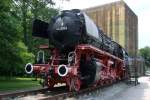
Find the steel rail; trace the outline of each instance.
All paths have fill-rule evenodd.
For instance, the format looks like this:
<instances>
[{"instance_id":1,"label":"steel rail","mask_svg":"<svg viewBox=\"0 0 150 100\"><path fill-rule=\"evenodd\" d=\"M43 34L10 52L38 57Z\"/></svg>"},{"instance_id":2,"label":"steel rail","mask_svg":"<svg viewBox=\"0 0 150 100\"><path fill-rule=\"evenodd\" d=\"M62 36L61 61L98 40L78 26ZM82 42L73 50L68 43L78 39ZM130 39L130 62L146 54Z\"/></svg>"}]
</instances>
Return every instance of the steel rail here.
<instances>
[{"instance_id":1,"label":"steel rail","mask_svg":"<svg viewBox=\"0 0 150 100\"><path fill-rule=\"evenodd\" d=\"M101 88L102 89L108 87L113 85L111 84L117 84L123 81L117 81L117 82L110 84L106 84L102 86L98 85L100 86L97 86L93 87L93 86L83 89L79 90L81 91L75 92L68 92L56 94L42 98L37 99L39 100L63 100L67 98L67 97L71 97L83 94L88 93L95 91L96 91Z\"/></svg>"},{"instance_id":2,"label":"steel rail","mask_svg":"<svg viewBox=\"0 0 150 100\"><path fill-rule=\"evenodd\" d=\"M79 90L81 91L75 92L76 91L72 92L68 92L56 94L52 96L48 96L37 100L63 100L68 97L71 97L83 94L93 92L91 91L95 91L99 89L100 88L106 87L104 86L99 86L97 87L91 87L83 89ZM108 86L108 85L107 84L107 86Z\"/></svg>"},{"instance_id":3,"label":"steel rail","mask_svg":"<svg viewBox=\"0 0 150 100\"><path fill-rule=\"evenodd\" d=\"M49 89L47 88L44 88L40 89L35 89L31 90L21 91L12 92L4 93L0 94L0 100L3 98L10 97L11 98L12 97L23 96L34 93L43 92L47 91Z\"/></svg>"},{"instance_id":4,"label":"steel rail","mask_svg":"<svg viewBox=\"0 0 150 100\"><path fill-rule=\"evenodd\" d=\"M50 95L45 95L45 97L39 98L36 99L41 100L63 100L68 97L71 97L87 93L91 93L90 92L98 90L98 89L107 87L113 85L111 84L116 84L114 83L110 84L106 84L102 86L97 86L93 87L93 86L87 88L81 89L81 90L77 92L73 91L74 92L66 92L68 91L64 90L64 87L56 87L54 91L50 91L51 92ZM15 98L20 96L25 97L32 94L35 95L38 93L39 93L43 92L41 93L46 94L46 93L48 90L49 92L48 88L44 88L42 89L38 89L23 91L14 92L8 93L0 94L0 100L4 98L10 97L11 98ZM118 83L117 81L116 83Z\"/></svg>"}]
</instances>

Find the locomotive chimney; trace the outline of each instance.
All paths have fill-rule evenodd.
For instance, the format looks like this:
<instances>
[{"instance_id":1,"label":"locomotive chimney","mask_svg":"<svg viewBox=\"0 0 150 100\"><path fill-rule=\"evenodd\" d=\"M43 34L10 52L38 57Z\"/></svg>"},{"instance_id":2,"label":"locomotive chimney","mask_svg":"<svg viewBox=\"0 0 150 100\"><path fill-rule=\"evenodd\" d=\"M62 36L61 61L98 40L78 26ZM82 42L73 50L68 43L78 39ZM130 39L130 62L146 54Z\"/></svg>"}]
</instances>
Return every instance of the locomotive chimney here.
<instances>
[{"instance_id":1,"label":"locomotive chimney","mask_svg":"<svg viewBox=\"0 0 150 100\"><path fill-rule=\"evenodd\" d=\"M66 76L68 73L68 67L66 65L62 64L63 65L59 65L58 69L57 72L58 70L58 75L62 77Z\"/></svg>"}]
</instances>

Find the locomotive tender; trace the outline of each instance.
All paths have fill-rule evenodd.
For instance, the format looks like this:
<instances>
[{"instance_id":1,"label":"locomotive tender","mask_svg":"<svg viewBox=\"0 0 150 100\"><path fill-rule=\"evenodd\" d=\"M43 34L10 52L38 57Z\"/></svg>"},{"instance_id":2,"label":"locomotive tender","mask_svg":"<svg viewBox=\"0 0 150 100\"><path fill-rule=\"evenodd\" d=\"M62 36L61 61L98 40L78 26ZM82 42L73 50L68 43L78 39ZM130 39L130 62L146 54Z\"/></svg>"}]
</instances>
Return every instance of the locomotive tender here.
<instances>
[{"instance_id":1,"label":"locomotive tender","mask_svg":"<svg viewBox=\"0 0 150 100\"><path fill-rule=\"evenodd\" d=\"M66 83L66 85L70 91L79 91L81 87L96 86L100 85L102 86L106 84L110 84L118 80L121 80L127 78L127 73L126 68L125 61L127 57L127 54L123 48L117 43L111 40L111 38L107 37L104 32L95 25L93 21L83 12L77 9L71 10L65 10L56 16L51 19L50 24L37 19L33 23L33 36L41 37L42 38L49 39L49 44L54 46L53 47L45 46L40 48L48 49L51 55L46 63L44 57L44 52L40 51L38 54L37 63L33 65L29 63L25 66L25 70L27 74L35 73L42 77L43 79L42 85L47 86L52 89L56 83Z\"/></svg>"}]
</instances>

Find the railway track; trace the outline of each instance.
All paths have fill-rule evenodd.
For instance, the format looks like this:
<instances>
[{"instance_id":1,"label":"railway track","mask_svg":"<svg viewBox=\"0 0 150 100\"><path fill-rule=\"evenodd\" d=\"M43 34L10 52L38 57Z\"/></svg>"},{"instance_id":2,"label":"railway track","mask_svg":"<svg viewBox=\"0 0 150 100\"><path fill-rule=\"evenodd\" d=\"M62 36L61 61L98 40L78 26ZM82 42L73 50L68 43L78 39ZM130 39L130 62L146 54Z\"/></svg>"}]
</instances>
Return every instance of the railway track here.
<instances>
[{"instance_id":1,"label":"railway track","mask_svg":"<svg viewBox=\"0 0 150 100\"><path fill-rule=\"evenodd\" d=\"M14 98L20 96L26 96L26 95L38 93L47 91L49 89L47 88L44 88L40 89L36 89L23 91L18 91L14 92L4 93L0 94L0 100L3 99L10 98Z\"/></svg>"},{"instance_id":2,"label":"railway track","mask_svg":"<svg viewBox=\"0 0 150 100\"><path fill-rule=\"evenodd\" d=\"M25 100L30 98L38 100L62 100L68 97L76 96L83 93L87 93L88 92L96 89L97 88L93 89L95 88L89 88L83 89L78 92L68 92L66 88L64 87L58 87L53 90L55 91L49 91L48 88L41 89L37 89L25 91L14 92L8 93L0 94L0 100L15 100L13 99Z\"/></svg>"},{"instance_id":3,"label":"railway track","mask_svg":"<svg viewBox=\"0 0 150 100\"><path fill-rule=\"evenodd\" d=\"M97 90L101 88L103 88L107 86L111 86L109 85L104 85L106 86L101 87L103 86L93 87L91 87L83 89L82 89L78 92L70 92L60 93L52 96L48 96L40 99L38 100L63 100L69 97L75 97L83 94L87 94Z\"/></svg>"},{"instance_id":4,"label":"railway track","mask_svg":"<svg viewBox=\"0 0 150 100\"><path fill-rule=\"evenodd\" d=\"M56 87L53 91L49 91L48 88L38 89L28 91L24 91L14 92L10 93L0 94L0 100L15 100L13 99L21 100L25 100L29 99L36 100L64 100L65 98L79 96L77 95L87 94L94 91L98 90L99 88L103 88L107 86L109 86L112 84L108 84L104 86L93 87L89 87L89 88L82 89L78 92L68 92L65 86L60 87Z\"/></svg>"}]
</instances>

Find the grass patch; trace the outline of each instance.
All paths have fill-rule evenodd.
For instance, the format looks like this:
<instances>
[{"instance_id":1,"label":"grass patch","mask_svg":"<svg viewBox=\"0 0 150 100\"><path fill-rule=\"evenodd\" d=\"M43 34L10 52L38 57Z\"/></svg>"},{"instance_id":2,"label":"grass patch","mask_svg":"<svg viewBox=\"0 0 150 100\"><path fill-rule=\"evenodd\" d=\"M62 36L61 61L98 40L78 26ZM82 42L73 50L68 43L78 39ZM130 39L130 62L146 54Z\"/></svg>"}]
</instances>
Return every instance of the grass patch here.
<instances>
[{"instance_id":1,"label":"grass patch","mask_svg":"<svg viewBox=\"0 0 150 100\"><path fill-rule=\"evenodd\" d=\"M0 92L3 91L11 91L25 89L29 89L39 87L41 87L39 83L39 81L34 81L33 82L34 78L8 78L0 77Z\"/></svg>"}]
</instances>

